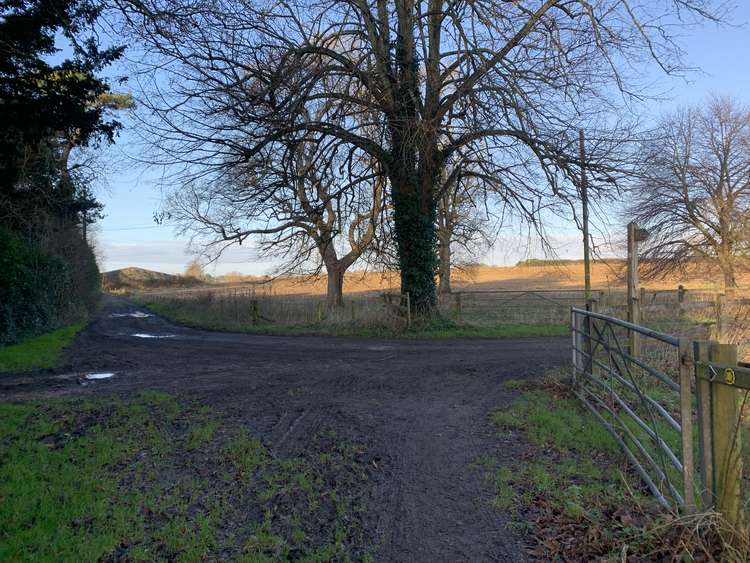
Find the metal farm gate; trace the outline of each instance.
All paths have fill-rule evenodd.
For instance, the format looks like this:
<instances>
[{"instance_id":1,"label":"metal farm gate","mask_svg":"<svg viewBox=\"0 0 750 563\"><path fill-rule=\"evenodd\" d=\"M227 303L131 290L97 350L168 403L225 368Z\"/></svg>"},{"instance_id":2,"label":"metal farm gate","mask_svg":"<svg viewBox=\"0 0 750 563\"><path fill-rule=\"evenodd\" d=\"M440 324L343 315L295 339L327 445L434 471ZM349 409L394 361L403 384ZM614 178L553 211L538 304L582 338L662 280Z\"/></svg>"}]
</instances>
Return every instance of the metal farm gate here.
<instances>
[{"instance_id":1,"label":"metal farm gate","mask_svg":"<svg viewBox=\"0 0 750 563\"><path fill-rule=\"evenodd\" d=\"M573 381L575 393L612 435L656 499L665 507L677 507L689 512L702 508L716 507L732 522L742 522L740 434L741 413L750 388L750 367L737 362L737 346L676 337L606 315L574 307L571 311Z\"/></svg>"}]
</instances>

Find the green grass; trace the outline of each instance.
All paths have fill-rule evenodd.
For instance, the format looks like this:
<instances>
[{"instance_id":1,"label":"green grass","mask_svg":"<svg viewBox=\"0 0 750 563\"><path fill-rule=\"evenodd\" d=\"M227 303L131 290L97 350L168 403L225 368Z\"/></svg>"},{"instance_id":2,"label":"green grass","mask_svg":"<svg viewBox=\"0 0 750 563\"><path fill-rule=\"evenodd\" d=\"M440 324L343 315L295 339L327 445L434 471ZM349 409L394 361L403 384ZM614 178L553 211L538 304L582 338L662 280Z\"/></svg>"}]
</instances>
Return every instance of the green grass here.
<instances>
[{"instance_id":1,"label":"green grass","mask_svg":"<svg viewBox=\"0 0 750 563\"><path fill-rule=\"evenodd\" d=\"M664 510L649 493L610 434L572 394L569 388L558 378L540 380L509 380L504 385L519 392L519 398L509 407L490 413L490 420L502 442L497 455L483 455L474 465L494 487L493 506L504 513L512 513L515 522L533 522L533 525L515 525L527 533L536 559L548 561L622 561L626 551L628 561L696 561L700 560L747 561L750 550L746 536L733 531L713 512L686 515ZM679 436L663 422L657 421L658 433L678 452ZM523 450L523 455L509 461L505 455L508 440ZM647 434L633 423L627 425L645 445L649 444ZM679 483L681 476L670 470L670 479Z\"/></svg>"},{"instance_id":2,"label":"green grass","mask_svg":"<svg viewBox=\"0 0 750 563\"><path fill-rule=\"evenodd\" d=\"M251 334L297 336L302 335L380 337L419 338L455 338L459 337L482 338L552 337L569 335L569 327L565 325L505 323L482 325L464 324L445 319L439 319L416 324L409 330L376 325L364 326L354 323L331 323L321 322L306 324L279 324L267 323L251 324L209 315L200 314L188 307L182 307L175 302L153 302L137 300L139 304L164 317L186 326L212 330L237 332Z\"/></svg>"},{"instance_id":3,"label":"green grass","mask_svg":"<svg viewBox=\"0 0 750 563\"><path fill-rule=\"evenodd\" d=\"M560 451L576 452L580 455L587 455L597 452L613 453L619 450L615 441L608 431L583 409L576 399L568 398L555 398L545 391L528 391L514 409L523 421L524 428L531 443L542 448L552 447Z\"/></svg>"},{"instance_id":4,"label":"green grass","mask_svg":"<svg viewBox=\"0 0 750 563\"><path fill-rule=\"evenodd\" d=\"M547 455L524 464L495 466L492 478L495 482L497 495L496 505L509 507L515 497L510 493L517 484L520 494L518 498L523 504L529 504L537 496L543 495L553 508L574 515L579 514L586 503L595 512L602 494L616 494L622 479L617 472L606 477L591 460L604 454L617 455L619 451L616 443L610 434L581 407L575 399L556 397L545 391L536 390L527 392L508 409L497 410L491 414L491 420L501 433L512 432L521 434L528 443ZM493 468L486 458L483 466Z\"/></svg>"},{"instance_id":5,"label":"green grass","mask_svg":"<svg viewBox=\"0 0 750 563\"><path fill-rule=\"evenodd\" d=\"M361 525L361 488L367 486L370 463L364 448L326 432L312 438L310 454L292 458L275 458L245 429L229 428L204 408L160 393L144 393L126 398L57 399L21 404L0 404L0 561L89 561L108 560L151 561L155 560L188 561L214 560L285 561L293 552L296 559L312 561L368 559L370 547Z\"/></svg>"},{"instance_id":6,"label":"green grass","mask_svg":"<svg viewBox=\"0 0 750 563\"><path fill-rule=\"evenodd\" d=\"M499 510L515 514L515 522L536 521L535 525L525 529L537 542L538 556L544 560L607 560L608 556L617 557L623 542L629 542L634 529L611 515L622 512L628 522L632 513L648 513L654 509L655 501L646 494L639 482L629 474L625 460L612 436L560 385L547 386L526 380L510 380L508 387L522 391L520 396L510 407L493 411L489 417L500 439L512 440L526 450L522 461L509 461L500 455L485 455L474 464L494 489L493 506Z\"/></svg>"},{"instance_id":7,"label":"green grass","mask_svg":"<svg viewBox=\"0 0 750 563\"><path fill-rule=\"evenodd\" d=\"M28 340L20 343L0 348L0 372L23 371L45 368L53 368L58 364L61 353L72 341L75 336L84 326L83 324L74 324Z\"/></svg>"}]
</instances>

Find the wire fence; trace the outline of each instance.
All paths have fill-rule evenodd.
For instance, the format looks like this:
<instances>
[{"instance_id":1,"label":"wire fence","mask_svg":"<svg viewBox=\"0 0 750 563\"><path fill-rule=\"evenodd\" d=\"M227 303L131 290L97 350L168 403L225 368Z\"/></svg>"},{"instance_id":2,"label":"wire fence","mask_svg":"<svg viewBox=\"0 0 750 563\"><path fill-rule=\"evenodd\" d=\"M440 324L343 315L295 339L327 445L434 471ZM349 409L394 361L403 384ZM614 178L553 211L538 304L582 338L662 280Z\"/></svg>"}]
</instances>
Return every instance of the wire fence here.
<instances>
[{"instance_id":1,"label":"wire fence","mask_svg":"<svg viewBox=\"0 0 750 563\"><path fill-rule=\"evenodd\" d=\"M179 318L201 326L213 326L231 329L238 329L263 325L274 327L287 327L324 325L333 327L345 325L366 328L372 327L407 328L411 323L411 305L409 296L396 293L366 292L349 294L342 306L330 307L320 295L276 295L267 291L257 291L253 288L237 287L233 288L219 288L214 291L179 290L175 291L139 292L134 295L141 302L177 312Z\"/></svg>"},{"instance_id":2,"label":"wire fence","mask_svg":"<svg viewBox=\"0 0 750 563\"><path fill-rule=\"evenodd\" d=\"M509 323L518 324L554 324L563 325L567 323L571 306L583 306L586 302L585 291L581 289L551 289L501 290L477 290L455 291L448 295L441 296L440 309L443 315L462 323L484 325ZM593 290L596 295L603 293L598 290Z\"/></svg>"}]
</instances>

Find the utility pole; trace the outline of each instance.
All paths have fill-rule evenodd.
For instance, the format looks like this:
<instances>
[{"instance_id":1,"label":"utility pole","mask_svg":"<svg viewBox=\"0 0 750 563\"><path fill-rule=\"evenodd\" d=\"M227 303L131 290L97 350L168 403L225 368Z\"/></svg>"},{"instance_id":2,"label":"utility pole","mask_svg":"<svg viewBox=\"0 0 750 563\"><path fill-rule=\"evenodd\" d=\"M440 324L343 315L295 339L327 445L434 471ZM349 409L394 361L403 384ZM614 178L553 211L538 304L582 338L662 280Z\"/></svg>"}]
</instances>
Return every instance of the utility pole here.
<instances>
[{"instance_id":1,"label":"utility pole","mask_svg":"<svg viewBox=\"0 0 750 563\"><path fill-rule=\"evenodd\" d=\"M586 308L590 310L591 304L591 284L590 261L589 219L588 200L588 187L585 164L585 141L583 129L579 129L579 144L581 175L580 191L582 204L583 237L584 249L584 279Z\"/></svg>"}]
</instances>

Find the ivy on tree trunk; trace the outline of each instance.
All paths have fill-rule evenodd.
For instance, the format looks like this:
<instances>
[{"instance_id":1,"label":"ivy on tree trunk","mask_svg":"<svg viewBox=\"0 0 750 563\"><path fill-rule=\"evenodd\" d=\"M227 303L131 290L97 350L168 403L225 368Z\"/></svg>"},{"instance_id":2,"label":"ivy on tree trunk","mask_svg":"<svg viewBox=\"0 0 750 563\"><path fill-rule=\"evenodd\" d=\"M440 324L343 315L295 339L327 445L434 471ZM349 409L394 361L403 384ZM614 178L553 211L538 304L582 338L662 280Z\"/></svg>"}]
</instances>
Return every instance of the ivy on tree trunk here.
<instances>
[{"instance_id":1,"label":"ivy on tree trunk","mask_svg":"<svg viewBox=\"0 0 750 563\"><path fill-rule=\"evenodd\" d=\"M402 185L393 182L394 228L398 251L402 293L409 293L413 309L418 314L428 314L436 304L436 286L435 279L438 263L436 251L435 204L430 200L425 208L419 192L414 185Z\"/></svg>"}]
</instances>

